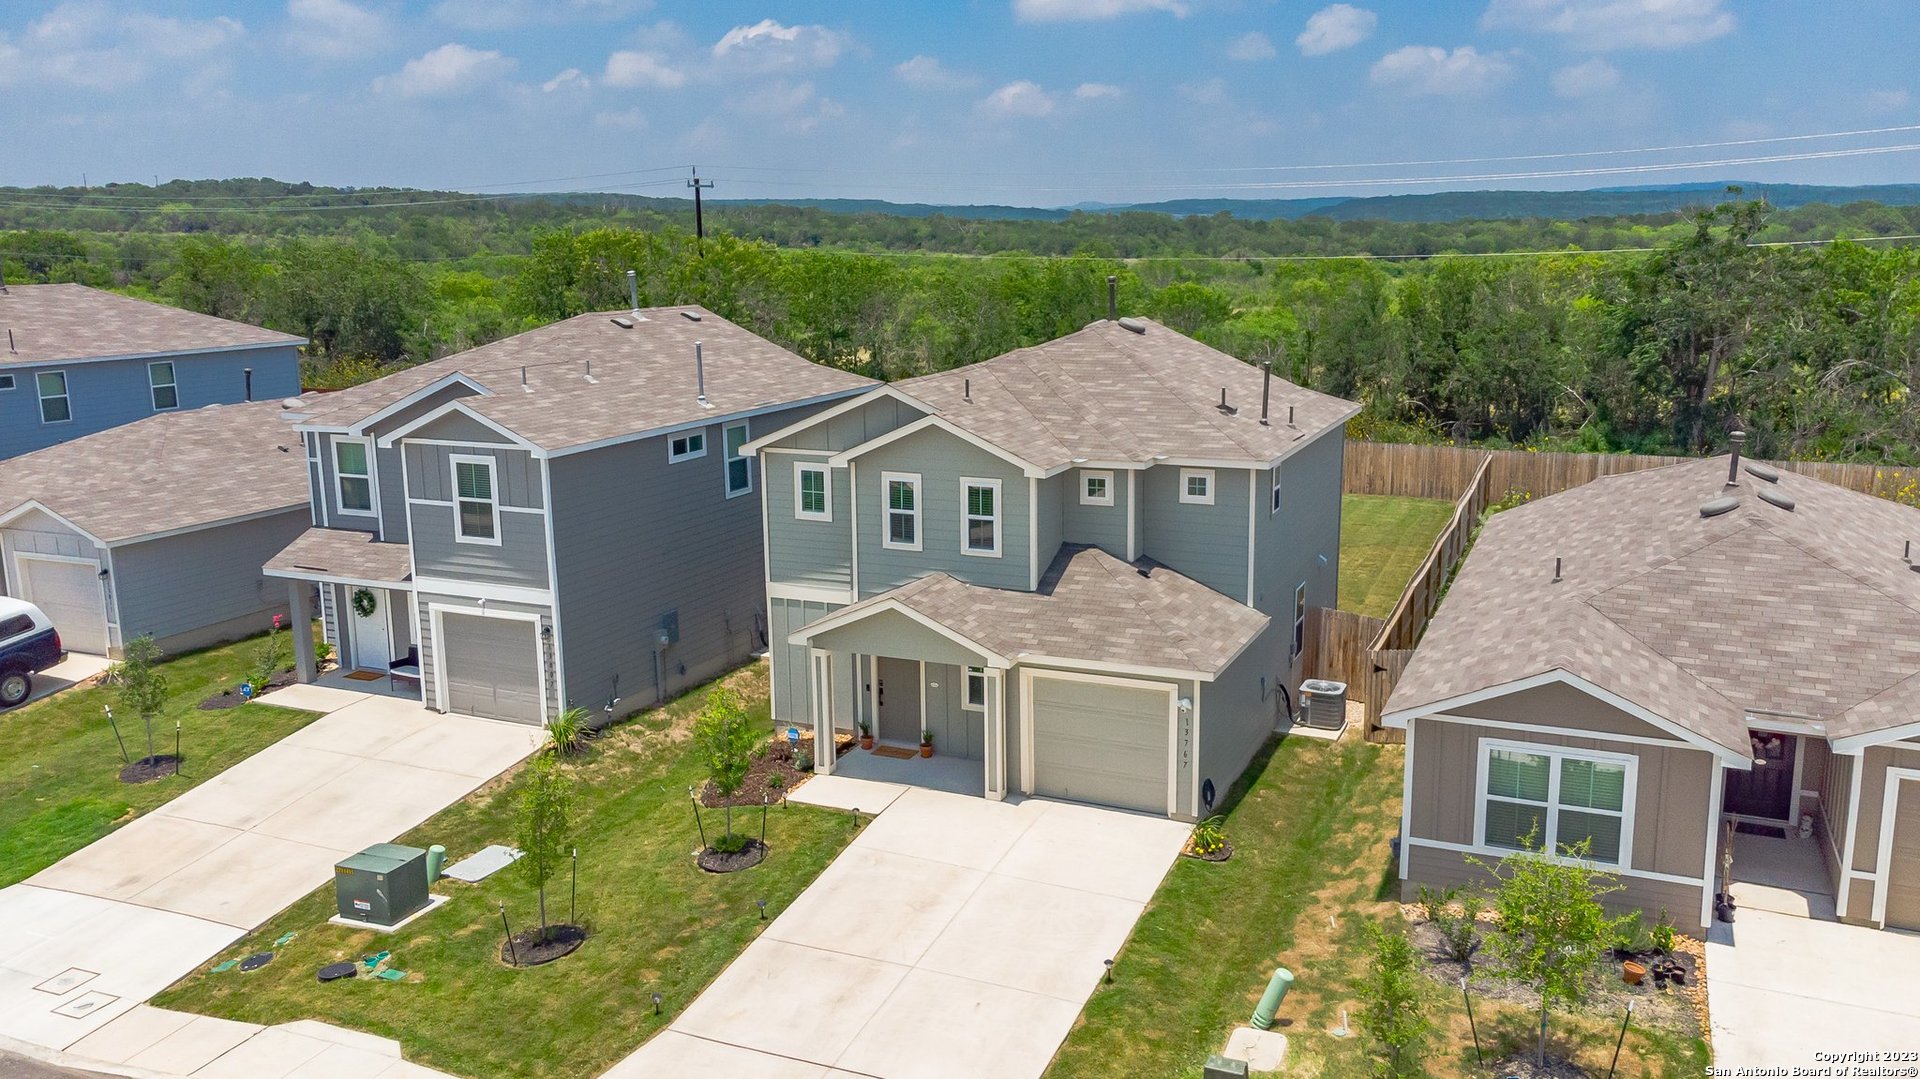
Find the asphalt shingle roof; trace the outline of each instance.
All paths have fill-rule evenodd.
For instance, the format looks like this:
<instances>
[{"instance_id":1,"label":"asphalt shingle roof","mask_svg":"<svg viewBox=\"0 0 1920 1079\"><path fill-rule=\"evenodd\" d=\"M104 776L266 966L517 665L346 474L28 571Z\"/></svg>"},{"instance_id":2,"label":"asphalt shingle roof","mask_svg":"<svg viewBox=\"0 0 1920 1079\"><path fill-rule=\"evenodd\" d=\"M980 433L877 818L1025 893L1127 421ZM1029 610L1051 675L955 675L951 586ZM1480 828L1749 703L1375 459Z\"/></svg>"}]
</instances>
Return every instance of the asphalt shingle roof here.
<instances>
[{"instance_id":1,"label":"asphalt shingle roof","mask_svg":"<svg viewBox=\"0 0 1920 1079\"><path fill-rule=\"evenodd\" d=\"M305 339L243 323L127 297L75 283L9 285L0 296L0 332L12 331L12 350L0 351L0 367L75 360L156 355L238 347L305 344Z\"/></svg>"},{"instance_id":2,"label":"asphalt shingle roof","mask_svg":"<svg viewBox=\"0 0 1920 1079\"><path fill-rule=\"evenodd\" d=\"M285 548L268 560L265 569L269 575L303 579L340 578L381 583L405 583L411 579L410 547L406 544L377 542L371 533L344 529L312 528L303 533Z\"/></svg>"},{"instance_id":3,"label":"asphalt shingle roof","mask_svg":"<svg viewBox=\"0 0 1920 1079\"><path fill-rule=\"evenodd\" d=\"M1063 545L1034 593L972 585L942 572L930 574L838 612L836 618L893 600L1016 662L1022 655L1150 667L1217 675L1268 626L1268 617L1148 558L1128 563L1094 546Z\"/></svg>"},{"instance_id":4,"label":"asphalt shingle roof","mask_svg":"<svg viewBox=\"0 0 1920 1079\"><path fill-rule=\"evenodd\" d=\"M1260 424L1264 371L1150 320L1141 319L1142 334L1107 319L1055 340L961 368L894 383L896 389L921 402L940 417L1044 469L1060 468L1077 460L1144 463L1158 457L1269 463L1299 443L1349 419L1359 408L1351 402L1307 389L1276 376L1270 381L1269 424ZM1218 409L1222 388L1235 415Z\"/></svg>"},{"instance_id":5,"label":"asphalt shingle roof","mask_svg":"<svg viewBox=\"0 0 1920 1079\"><path fill-rule=\"evenodd\" d=\"M866 389L875 383L867 378L812 362L697 306L644 309L630 330L616 325L612 318L633 319L626 310L585 314L402 371L327 397L304 422L318 426L351 426L412 393L458 372L485 386L489 393L462 398L465 405L546 450L557 451L618 437ZM698 403L695 342L702 343L708 408Z\"/></svg>"},{"instance_id":6,"label":"asphalt shingle roof","mask_svg":"<svg viewBox=\"0 0 1920 1079\"><path fill-rule=\"evenodd\" d=\"M1555 669L1581 677L1743 756L1748 752L1747 714L1778 713L1822 722L1830 738L1913 723L1920 703L1920 577L1902 557L1906 540L1920 541L1920 510L1784 471L1774 484L1743 471L1738 487L1726 488L1728 458L1720 457L1600 480L1496 515L1488 521L1387 705L1387 712L1409 711ZM1738 498L1738 507L1717 517L1701 517L1700 504L1725 494ZM1791 511L1757 497L1764 488L1792 499ZM1561 559L1562 581L1552 581L1554 558Z\"/></svg>"},{"instance_id":7,"label":"asphalt shingle roof","mask_svg":"<svg viewBox=\"0 0 1920 1079\"><path fill-rule=\"evenodd\" d=\"M190 529L241 516L306 506L309 500L306 462L300 439L280 401L206 406L195 410L163 413L17 457L0 464L0 513L10 512L24 502L37 501L107 543L163 532Z\"/></svg>"}]
</instances>

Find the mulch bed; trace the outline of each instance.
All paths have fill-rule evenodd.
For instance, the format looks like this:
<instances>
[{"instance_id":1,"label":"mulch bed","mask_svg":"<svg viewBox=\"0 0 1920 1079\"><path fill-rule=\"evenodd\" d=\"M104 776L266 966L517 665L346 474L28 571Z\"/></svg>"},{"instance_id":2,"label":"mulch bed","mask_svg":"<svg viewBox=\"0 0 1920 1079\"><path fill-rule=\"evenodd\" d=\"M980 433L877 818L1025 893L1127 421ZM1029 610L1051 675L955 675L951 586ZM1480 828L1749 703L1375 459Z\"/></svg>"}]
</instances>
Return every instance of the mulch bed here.
<instances>
[{"instance_id":1,"label":"mulch bed","mask_svg":"<svg viewBox=\"0 0 1920 1079\"><path fill-rule=\"evenodd\" d=\"M738 852L725 853L706 848L697 853L696 862L702 870L712 873L730 873L750 868L760 863L767 855L767 846L757 839L749 839L746 846Z\"/></svg>"},{"instance_id":2,"label":"mulch bed","mask_svg":"<svg viewBox=\"0 0 1920 1079\"><path fill-rule=\"evenodd\" d=\"M1513 1057L1497 1062L1493 1067L1493 1075L1515 1079L1591 1079L1591 1073L1569 1061L1556 1057L1549 1053L1544 1066L1537 1065L1531 1055Z\"/></svg>"},{"instance_id":3,"label":"mulch bed","mask_svg":"<svg viewBox=\"0 0 1920 1079\"><path fill-rule=\"evenodd\" d=\"M544 940L538 927L515 935L512 939L512 948L503 942L500 949L500 960L508 965L524 967L540 965L554 961L576 951L588 937L586 931L578 926L562 924L549 926Z\"/></svg>"},{"instance_id":4,"label":"mulch bed","mask_svg":"<svg viewBox=\"0 0 1920 1079\"><path fill-rule=\"evenodd\" d=\"M167 777L178 773L182 762L180 757L173 755L156 755L138 760L124 766L118 775L121 782L131 784L139 784Z\"/></svg>"},{"instance_id":5,"label":"mulch bed","mask_svg":"<svg viewBox=\"0 0 1920 1079\"><path fill-rule=\"evenodd\" d=\"M1191 838L1182 850L1182 854L1188 857L1208 862L1216 863L1225 862L1232 857L1234 848L1230 842L1225 842L1221 849L1208 854L1197 853L1193 847Z\"/></svg>"},{"instance_id":6,"label":"mulch bed","mask_svg":"<svg viewBox=\"0 0 1920 1079\"><path fill-rule=\"evenodd\" d=\"M753 761L744 783L730 800L722 798L708 784L701 791L701 804L708 808L720 808L730 804L736 807L761 805L763 796L768 803L777 803L798 783L811 776L811 772L801 772L793 767L796 748L788 743L783 735L771 739L764 753ZM813 744L811 736L802 735L796 751L801 755L811 757Z\"/></svg>"},{"instance_id":7,"label":"mulch bed","mask_svg":"<svg viewBox=\"0 0 1920 1079\"><path fill-rule=\"evenodd\" d=\"M197 706L201 710L226 710L248 703L249 699L241 694L238 685L205 699ZM297 680L295 674L290 671L272 678L264 692L271 692L294 684Z\"/></svg>"}]
</instances>

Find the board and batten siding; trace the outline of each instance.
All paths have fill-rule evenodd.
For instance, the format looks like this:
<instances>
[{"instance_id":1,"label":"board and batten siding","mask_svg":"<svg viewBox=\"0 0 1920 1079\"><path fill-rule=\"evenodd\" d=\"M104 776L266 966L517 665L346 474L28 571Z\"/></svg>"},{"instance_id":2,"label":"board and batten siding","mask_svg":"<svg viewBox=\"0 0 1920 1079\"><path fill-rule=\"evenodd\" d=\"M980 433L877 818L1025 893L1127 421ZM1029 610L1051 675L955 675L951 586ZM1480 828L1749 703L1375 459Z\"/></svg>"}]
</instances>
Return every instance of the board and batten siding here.
<instances>
[{"instance_id":1,"label":"board and batten siding","mask_svg":"<svg viewBox=\"0 0 1920 1079\"><path fill-rule=\"evenodd\" d=\"M769 576L772 582L842 590L851 589L852 499L848 468L828 469L831 521L801 518L796 515L796 463L822 463L828 454L820 453L768 453L761 455L767 499L766 504Z\"/></svg>"},{"instance_id":2,"label":"board and batten siding","mask_svg":"<svg viewBox=\"0 0 1920 1079\"><path fill-rule=\"evenodd\" d=\"M842 605L822 602L774 598L769 601L770 644L769 649L772 713L776 725L806 727L811 721L808 688L810 675L808 646L790 643L789 638L793 633L839 609Z\"/></svg>"},{"instance_id":3,"label":"board and batten siding","mask_svg":"<svg viewBox=\"0 0 1920 1079\"><path fill-rule=\"evenodd\" d=\"M336 484L336 461L333 443L338 436L331 433L316 433L319 472L318 476L319 488L313 493L319 504L319 522L325 527L374 533L379 531L379 517L342 513L339 507ZM405 513L402 504L385 505L376 501L376 511L397 515ZM373 496L379 500L383 493L377 485ZM379 468L379 456L376 449L374 467Z\"/></svg>"},{"instance_id":4,"label":"board and batten siding","mask_svg":"<svg viewBox=\"0 0 1920 1079\"><path fill-rule=\"evenodd\" d=\"M1061 542L1094 545L1123 560L1127 559L1127 517L1134 509L1128 494L1128 471L1111 469L1110 490L1113 496L1113 506L1089 505L1081 503L1082 479L1088 470L1073 469L1041 482L1043 500L1058 497L1062 515Z\"/></svg>"},{"instance_id":5,"label":"board and batten siding","mask_svg":"<svg viewBox=\"0 0 1920 1079\"><path fill-rule=\"evenodd\" d=\"M856 458L852 469L856 478L860 599L886 591L933 572L943 571L972 584L1024 591L1030 589L1028 480L1019 467L939 428L928 428ZM963 554L961 548L964 507L962 477L1000 480L1002 549L998 557ZM882 472L920 475L920 550L891 549L883 546L886 498Z\"/></svg>"},{"instance_id":6,"label":"board and batten siding","mask_svg":"<svg viewBox=\"0 0 1920 1079\"><path fill-rule=\"evenodd\" d=\"M1147 469L1139 481L1144 520L1141 553L1243 604L1247 598L1249 485L1247 469L1214 469L1212 505L1184 503L1179 500L1181 467L1161 465Z\"/></svg>"},{"instance_id":7,"label":"board and batten siding","mask_svg":"<svg viewBox=\"0 0 1920 1079\"><path fill-rule=\"evenodd\" d=\"M843 413L790 435L773 444L777 448L813 450L835 453L855 447L923 417L925 413L890 396L877 395ZM793 418L766 424L756 421L756 430L771 433L805 418L796 413Z\"/></svg>"},{"instance_id":8,"label":"board and batten siding","mask_svg":"<svg viewBox=\"0 0 1920 1079\"><path fill-rule=\"evenodd\" d=\"M113 558L113 576L118 582L123 637L150 635L169 654L267 631L274 616L287 614L289 591L286 580L265 577L259 568L308 528L308 511L303 507L278 514L116 547Z\"/></svg>"}]
</instances>

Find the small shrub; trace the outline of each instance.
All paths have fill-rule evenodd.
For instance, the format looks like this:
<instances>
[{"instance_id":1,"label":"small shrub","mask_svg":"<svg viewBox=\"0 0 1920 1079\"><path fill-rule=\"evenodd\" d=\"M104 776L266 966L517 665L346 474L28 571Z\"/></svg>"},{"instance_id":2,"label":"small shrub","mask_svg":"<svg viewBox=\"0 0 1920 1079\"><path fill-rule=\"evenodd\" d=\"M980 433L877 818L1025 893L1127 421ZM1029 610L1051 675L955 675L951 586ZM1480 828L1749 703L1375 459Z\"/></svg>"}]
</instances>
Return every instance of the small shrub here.
<instances>
[{"instance_id":1,"label":"small shrub","mask_svg":"<svg viewBox=\"0 0 1920 1079\"><path fill-rule=\"evenodd\" d=\"M1372 1074L1380 1079L1406 1079L1424 1074L1419 1063L1434 1028L1426 1013L1428 991L1419 971L1419 954L1399 927L1368 926L1368 970L1359 988L1362 1027L1372 1053Z\"/></svg>"},{"instance_id":2,"label":"small shrub","mask_svg":"<svg viewBox=\"0 0 1920 1079\"><path fill-rule=\"evenodd\" d=\"M1426 885L1420 885L1417 895L1417 904L1421 907L1424 917L1430 922L1435 922L1452 903L1460 891L1458 887L1442 889L1436 889Z\"/></svg>"},{"instance_id":3,"label":"small shrub","mask_svg":"<svg viewBox=\"0 0 1920 1079\"><path fill-rule=\"evenodd\" d=\"M154 738L154 721L164 706L170 690L168 679L159 667L165 658L150 635L143 635L125 643L121 661L118 665L118 702L124 710L132 712L144 724L148 759L155 757Z\"/></svg>"},{"instance_id":4,"label":"small shrub","mask_svg":"<svg viewBox=\"0 0 1920 1079\"><path fill-rule=\"evenodd\" d=\"M1636 912L1620 919L1611 947L1618 953L1645 954L1654 951L1657 946L1655 932L1647 925L1644 914Z\"/></svg>"},{"instance_id":5,"label":"small shrub","mask_svg":"<svg viewBox=\"0 0 1920 1079\"><path fill-rule=\"evenodd\" d=\"M1667 912L1663 909L1650 933L1653 949L1662 956L1670 956L1675 948L1677 933L1671 922Z\"/></svg>"},{"instance_id":6,"label":"small shrub","mask_svg":"<svg viewBox=\"0 0 1920 1079\"><path fill-rule=\"evenodd\" d=\"M1481 943L1478 917L1484 905L1480 895L1468 893L1460 898L1456 904L1442 908L1432 920L1439 935L1444 953L1451 960L1462 963L1469 962Z\"/></svg>"},{"instance_id":7,"label":"small shrub","mask_svg":"<svg viewBox=\"0 0 1920 1079\"><path fill-rule=\"evenodd\" d=\"M784 776L777 772L770 774L767 778L767 786L776 790L784 787L785 783Z\"/></svg>"},{"instance_id":8,"label":"small shrub","mask_svg":"<svg viewBox=\"0 0 1920 1079\"><path fill-rule=\"evenodd\" d=\"M718 853L725 854L737 853L745 848L750 841L750 837L744 834L728 833L715 838L710 845L710 849Z\"/></svg>"},{"instance_id":9,"label":"small shrub","mask_svg":"<svg viewBox=\"0 0 1920 1079\"><path fill-rule=\"evenodd\" d=\"M1192 846L1194 853L1205 856L1216 854L1226 847L1226 837L1224 831L1224 817L1216 815L1204 820L1195 825L1192 835Z\"/></svg>"},{"instance_id":10,"label":"small shrub","mask_svg":"<svg viewBox=\"0 0 1920 1079\"><path fill-rule=\"evenodd\" d=\"M811 752L797 751L793 759L793 767L797 772L808 773L813 772L813 760Z\"/></svg>"},{"instance_id":11,"label":"small shrub","mask_svg":"<svg viewBox=\"0 0 1920 1079\"><path fill-rule=\"evenodd\" d=\"M333 655L334 649L331 643L324 641L316 642L315 649L315 657L317 662L323 663L331 659Z\"/></svg>"},{"instance_id":12,"label":"small shrub","mask_svg":"<svg viewBox=\"0 0 1920 1079\"><path fill-rule=\"evenodd\" d=\"M576 706L567 709L547 721L548 742L545 748L550 753L562 756L571 755L583 749L589 734L587 709Z\"/></svg>"}]
</instances>

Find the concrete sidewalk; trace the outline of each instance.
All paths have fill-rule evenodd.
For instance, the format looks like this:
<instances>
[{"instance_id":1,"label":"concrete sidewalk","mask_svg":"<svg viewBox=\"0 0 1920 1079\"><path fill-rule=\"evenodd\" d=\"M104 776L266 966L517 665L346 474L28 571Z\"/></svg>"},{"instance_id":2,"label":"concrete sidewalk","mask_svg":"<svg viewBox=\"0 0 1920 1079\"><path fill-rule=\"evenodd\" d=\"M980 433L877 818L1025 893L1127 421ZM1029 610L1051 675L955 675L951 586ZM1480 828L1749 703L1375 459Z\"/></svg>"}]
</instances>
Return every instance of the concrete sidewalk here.
<instances>
[{"instance_id":1,"label":"concrete sidewalk","mask_svg":"<svg viewBox=\"0 0 1920 1079\"><path fill-rule=\"evenodd\" d=\"M1032 799L1015 803L874 783L844 790L824 776L802 785L794 800L886 807L855 841L671 1026L609 1072L608 1079L647 1079L697 1075L809 1079L858 1075L883 1079L1022 1079L1040 1076L1182 846L1190 828L1177 822L1111 810Z\"/></svg>"}]
</instances>

